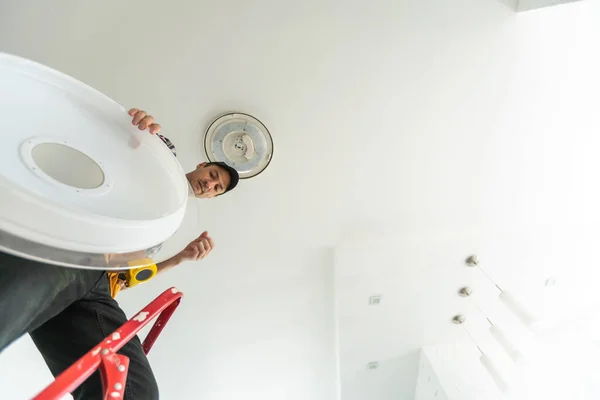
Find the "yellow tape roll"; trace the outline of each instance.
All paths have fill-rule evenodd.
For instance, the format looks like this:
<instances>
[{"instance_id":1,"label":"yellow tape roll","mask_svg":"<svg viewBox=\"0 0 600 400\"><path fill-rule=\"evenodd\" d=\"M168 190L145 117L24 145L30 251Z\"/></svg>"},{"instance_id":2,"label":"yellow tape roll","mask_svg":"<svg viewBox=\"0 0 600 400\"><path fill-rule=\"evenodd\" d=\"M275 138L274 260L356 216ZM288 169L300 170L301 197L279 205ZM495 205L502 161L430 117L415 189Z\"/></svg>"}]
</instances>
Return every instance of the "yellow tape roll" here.
<instances>
[{"instance_id":1,"label":"yellow tape roll","mask_svg":"<svg viewBox=\"0 0 600 400\"><path fill-rule=\"evenodd\" d=\"M140 260L136 260L128 263L129 266L134 266L138 265L151 264L136 268L130 269L122 273L124 276L127 287L131 287L135 286L140 283L146 282L153 278L157 273L157 267L155 263L150 259L144 259Z\"/></svg>"}]
</instances>

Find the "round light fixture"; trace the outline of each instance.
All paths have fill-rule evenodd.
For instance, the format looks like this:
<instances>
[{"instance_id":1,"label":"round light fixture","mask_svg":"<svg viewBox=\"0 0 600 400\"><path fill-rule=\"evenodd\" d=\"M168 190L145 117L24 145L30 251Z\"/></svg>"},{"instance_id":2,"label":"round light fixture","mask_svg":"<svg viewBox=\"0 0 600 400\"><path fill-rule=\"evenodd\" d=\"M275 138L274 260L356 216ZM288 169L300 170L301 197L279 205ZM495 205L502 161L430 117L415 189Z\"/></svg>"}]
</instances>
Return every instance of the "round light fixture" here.
<instances>
[{"instance_id":1,"label":"round light fixture","mask_svg":"<svg viewBox=\"0 0 600 400\"><path fill-rule=\"evenodd\" d=\"M229 113L219 117L212 122L205 133L204 146L206 155L211 162L224 162L236 170L239 174L241 179L247 179L257 175L264 171L271 161L273 154L273 143L271 135L265 125L257 119L247 114L241 113Z\"/></svg>"},{"instance_id":2,"label":"round light fixture","mask_svg":"<svg viewBox=\"0 0 600 400\"><path fill-rule=\"evenodd\" d=\"M0 199L0 250L43 262L76 267L108 269L118 260L114 267L121 268L129 261L150 256L179 229L186 213L188 186L183 169L158 137L136 129L123 107L86 85L54 70L22 58L0 53L0 143Z\"/></svg>"}]
</instances>

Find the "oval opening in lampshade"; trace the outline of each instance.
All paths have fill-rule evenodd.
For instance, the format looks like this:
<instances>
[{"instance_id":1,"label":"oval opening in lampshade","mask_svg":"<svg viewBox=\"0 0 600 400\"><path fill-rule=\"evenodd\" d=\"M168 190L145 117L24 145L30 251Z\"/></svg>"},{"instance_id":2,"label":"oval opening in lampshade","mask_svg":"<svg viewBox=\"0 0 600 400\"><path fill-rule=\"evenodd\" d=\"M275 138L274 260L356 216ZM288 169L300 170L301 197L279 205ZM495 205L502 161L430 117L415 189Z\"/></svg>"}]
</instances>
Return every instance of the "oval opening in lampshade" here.
<instances>
[{"instance_id":1,"label":"oval opening in lampshade","mask_svg":"<svg viewBox=\"0 0 600 400\"><path fill-rule=\"evenodd\" d=\"M105 182L105 176L100 165L87 155L80 151L66 145L58 143L42 143L35 146L31 152L31 156L38 169L51 178L61 183L75 188L84 189L94 189L99 187Z\"/></svg>"}]
</instances>

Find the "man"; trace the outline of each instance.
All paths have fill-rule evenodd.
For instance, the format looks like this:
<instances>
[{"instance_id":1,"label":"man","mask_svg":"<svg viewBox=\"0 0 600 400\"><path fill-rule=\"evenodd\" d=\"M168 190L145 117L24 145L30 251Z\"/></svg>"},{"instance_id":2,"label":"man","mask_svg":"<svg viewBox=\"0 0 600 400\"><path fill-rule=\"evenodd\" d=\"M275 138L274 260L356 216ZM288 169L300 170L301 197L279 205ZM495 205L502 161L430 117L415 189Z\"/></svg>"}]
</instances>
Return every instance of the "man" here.
<instances>
[{"instance_id":1,"label":"man","mask_svg":"<svg viewBox=\"0 0 600 400\"><path fill-rule=\"evenodd\" d=\"M58 375L120 326L127 321L126 316L112 296L108 274L102 271L67 268L40 263L0 252L0 351L25 333L29 333L54 376ZM130 358L130 364L125 391L125 400L150 400L159 398L158 387L150 366L141 346L139 338L135 337L118 352ZM223 163L200 163L197 168L185 175L196 198L213 198L234 189L239 180L238 172ZM215 245L205 231L175 256L157 265L159 273L185 262L204 259ZM102 398L102 388L99 372L96 372L73 393L75 400L93 400ZM129 111L133 124L141 130L147 129L153 134L159 134L160 126L143 110L133 109ZM167 138L159 135L175 155L175 148Z\"/></svg>"},{"instance_id":2,"label":"man","mask_svg":"<svg viewBox=\"0 0 600 400\"><path fill-rule=\"evenodd\" d=\"M198 164L196 169L185 175L196 198L213 198L233 189L239 181L239 175L236 170L224 163L220 162L206 163ZM182 263L182 258L194 260L201 255L207 256L215 245L207 232L203 232L199 237L173 258L157 264L158 274ZM143 110L132 108L128 112L132 119L132 124L142 130L147 130L152 134L156 134L172 152L176 156L176 149L169 139L159 134L161 126L155 122L154 117ZM118 280L118 273L108 273L110 282L118 282L118 287L111 290L113 297L120 290L126 289L125 282Z\"/></svg>"}]
</instances>

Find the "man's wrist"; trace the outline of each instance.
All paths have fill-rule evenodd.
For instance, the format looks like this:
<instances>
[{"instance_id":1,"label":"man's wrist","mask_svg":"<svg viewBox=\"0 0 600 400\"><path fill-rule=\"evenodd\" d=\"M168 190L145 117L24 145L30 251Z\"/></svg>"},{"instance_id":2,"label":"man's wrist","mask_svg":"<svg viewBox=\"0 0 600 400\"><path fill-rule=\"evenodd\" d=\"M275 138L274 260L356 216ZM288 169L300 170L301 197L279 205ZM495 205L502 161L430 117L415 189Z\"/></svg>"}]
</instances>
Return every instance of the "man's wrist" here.
<instances>
[{"instance_id":1,"label":"man's wrist","mask_svg":"<svg viewBox=\"0 0 600 400\"><path fill-rule=\"evenodd\" d=\"M184 261L182 257L178 254L166 260L157 264L158 273L168 269L172 268L178 265Z\"/></svg>"},{"instance_id":2,"label":"man's wrist","mask_svg":"<svg viewBox=\"0 0 600 400\"><path fill-rule=\"evenodd\" d=\"M184 259L181 255L177 254L171 258L171 262L173 267L178 265L182 263L184 260Z\"/></svg>"}]
</instances>

